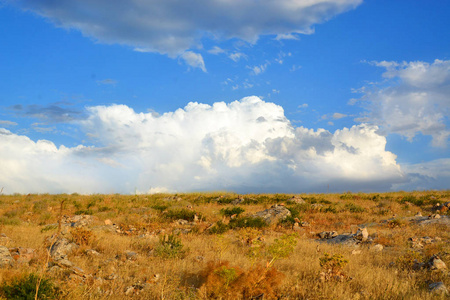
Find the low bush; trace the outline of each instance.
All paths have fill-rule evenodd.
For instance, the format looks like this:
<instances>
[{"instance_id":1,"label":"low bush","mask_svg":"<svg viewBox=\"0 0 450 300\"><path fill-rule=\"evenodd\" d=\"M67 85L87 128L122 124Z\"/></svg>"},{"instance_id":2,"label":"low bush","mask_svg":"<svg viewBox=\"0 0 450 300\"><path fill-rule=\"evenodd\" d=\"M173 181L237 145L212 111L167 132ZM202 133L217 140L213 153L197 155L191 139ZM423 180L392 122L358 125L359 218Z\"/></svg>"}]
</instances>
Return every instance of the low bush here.
<instances>
[{"instance_id":1,"label":"low bush","mask_svg":"<svg viewBox=\"0 0 450 300\"><path fill-rule=\"evenodd\" d=\"M240 228L263 228L268 226L268 224L262 218L258 217L241 217L230 220L229 226L231 229Z\"/></svg>"},{"instance_id":2,"label":"low bush","mask_svg":"<svg viewBox=\"0 0 450 300\"><path fill-rule=\"evenodd\" d=\"M168 234L170 235L165 235L161 237L160 238L159 243L155 249L155 252L157 256L164 258L180 258L184 256L185 252L186 251L182 248L184 247L179 237L173 234Z\"/></svg>"},{"instance_id":3,"label":"low bush","mask_svg":"<svg viewBox=\"0 0 450 300\"><path fill-rule=\"evenodd\" d=\"M43 279L39 282L39 277L33 273L26 276L14 279L11 283L4 284L1 288L1 292L7 299L18 300L34 300L36 293L36 289L39 283L39 286L37 297L37 299L56 299L59 291L50 279L42 278Z\"/></svg>"},{"instance_id":4,"label":"low bush","mask_svg":"<svg viewBox=\"0 0 450 300\"><path fill-rule=\"evenodd\" d=\"M194 221L196 213L197 212L188 209L182 208L180 209L172 209L165 212L164 217L165 218L171 220L177 220L181 219L189 221Z\"/></svg>"},{"instance_id":5,"label":"low bush","mask_svg":"<svg viewBox=\"0 0 450 300\"><path fill-rule=\"evenodd\" d=\"M239 207L233 207L229 208L224 208L220 210L221 214L227 217L230 217L234 215L238 216L244 212L245 210L243 208Z\"/></svg>"},{"instance_id":6,"label":"low bush","mask_svg":"<svg viewBox=\"0 0 450 300\"><path fill-rule=\"evenodd\" d=\"M221 221L218 221L214 226L209 229L209 233L212 234L222 234L229 230L230 229L229 226Z\"/></svg>"}]
</instances>

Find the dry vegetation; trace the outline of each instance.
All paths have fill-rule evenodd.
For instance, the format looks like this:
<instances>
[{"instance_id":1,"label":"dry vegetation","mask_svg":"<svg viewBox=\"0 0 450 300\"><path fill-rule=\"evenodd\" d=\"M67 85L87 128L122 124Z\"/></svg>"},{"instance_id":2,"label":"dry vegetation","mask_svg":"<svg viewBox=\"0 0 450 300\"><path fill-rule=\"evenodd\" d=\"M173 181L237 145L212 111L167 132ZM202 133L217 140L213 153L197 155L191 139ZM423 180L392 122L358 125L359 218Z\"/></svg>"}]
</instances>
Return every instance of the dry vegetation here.
<instances>
[{"instance_id":1,"label":"dry vegetation","mask_svg":"<svg viewBox=\"0 0 450 300\"><path fill-rule=\"evenodd\" d=\"M418 225L408 219L420 212L425 216L436 213L436 204L450 202L450 191L407 192L372 194L313 194L295 195L306 201L302 205L288 202L294 195L239 195L228 193L198 193L167 195L162 194L126 196L120 195L0 195L0 244L8 249L14 259L10 263L0 256L0 295L14 299L14 293L29 293L34 300L35 286L39 285L41 293L38 298L73 299L270 299L434 299L448 296L430 292L430 284L440 282L450 288L450 277L446 269L435 270L419 263L426 262L434 255L438 255L445 264L450 265L450 227L445 224ZM334 245L319 240L317 234L323 231L335 231L339 234L353 232L364 223L370 238L356 246ZM291 216L266 226L261 219L249 217L254 213L269 208L274 204L282 204L291 211ZM63 238L74 245L62 261L49 251ZM441 207L439 214L445 218L450 214L447 209ZM376 243L384 246L383 251L375 250Z\"/></svg>"}]
</instances>

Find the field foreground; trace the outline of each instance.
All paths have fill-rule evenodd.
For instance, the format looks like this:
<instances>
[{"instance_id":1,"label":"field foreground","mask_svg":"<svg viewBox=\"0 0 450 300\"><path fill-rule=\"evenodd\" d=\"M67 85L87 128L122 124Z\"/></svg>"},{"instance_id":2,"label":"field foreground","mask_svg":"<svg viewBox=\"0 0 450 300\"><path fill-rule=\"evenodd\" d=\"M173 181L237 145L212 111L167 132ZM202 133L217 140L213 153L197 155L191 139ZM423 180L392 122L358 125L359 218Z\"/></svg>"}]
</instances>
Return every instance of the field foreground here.
<instances>
[{"instance_id":1,"label":"field foreground","mask_svg":"<svg viewBox=\"0 0 450 300\"><path fill-rule=\"evenodd\" d=\"M240 195L229 193L205 193L138 195L26 195L0 196L0 297L11 299L34 299L38 286L38 299L335 299L448 299L450 256L450 191L407 192L372 194L314 194L290 195L286 194Z\"/></svg>"}]
</instances>

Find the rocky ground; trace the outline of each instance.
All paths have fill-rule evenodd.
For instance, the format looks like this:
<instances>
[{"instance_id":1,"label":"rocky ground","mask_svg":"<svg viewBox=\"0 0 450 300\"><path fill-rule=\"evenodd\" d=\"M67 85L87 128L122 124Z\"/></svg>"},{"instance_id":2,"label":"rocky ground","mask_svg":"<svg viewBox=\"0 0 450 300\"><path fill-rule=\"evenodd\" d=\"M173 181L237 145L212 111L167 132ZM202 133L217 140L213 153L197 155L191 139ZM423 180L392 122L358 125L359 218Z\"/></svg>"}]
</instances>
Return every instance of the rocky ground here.
<instances>
[{"instance_id":1,"label":"rocky ground","mask_svg":"<svg viewBox=\"0 0 450 300\"><path fill-rule=\"evenodd\" d=\"M297 195L242 195L226 194L138 195L134 196L106 195L85 196L75 195L20 195L0 197L0 206L2 213L0 231L0 271L3 295L8 296L6 287L15 282L24 282L29 274L51 281L55 288L53 297L63 299L122 299L127 297L149 299L296 299L429 299L449 297L450 277L447 266L450 262L450 194L444 190L416 193Z\"/></svg>"}]
</instances>

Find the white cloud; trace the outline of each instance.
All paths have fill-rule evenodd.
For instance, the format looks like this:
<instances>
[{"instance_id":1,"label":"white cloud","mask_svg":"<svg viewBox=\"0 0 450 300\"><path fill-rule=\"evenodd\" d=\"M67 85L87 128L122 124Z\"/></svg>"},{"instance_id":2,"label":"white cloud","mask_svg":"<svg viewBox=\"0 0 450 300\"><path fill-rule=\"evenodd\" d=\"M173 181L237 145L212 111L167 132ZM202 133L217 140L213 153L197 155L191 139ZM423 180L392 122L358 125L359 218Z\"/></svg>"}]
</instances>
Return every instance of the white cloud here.
<instances>
[{"instance_id":1,"label":"white cloud","mask_svg":"<svg viewBox=\"0 0 450 300\"><path fill-rule=\"evenodd\" d=\"M15 122L7 120L0 120L0 126L16 126L19 125Z\"/></svg>"},{"instance_id":2,"label":"white cloud","mask_svg":"<svg viewBox=\"0 0 450 300\"><path fill-rule=\"evenodd\" d=\"M265 62L267 63L258 66L254 66L252 67L248 66L246 67L252 71L251 74L255 75L256 76L261 74L265 72L269 63L270 62Z\"/></svg>"},{"instance_id":3,"label":"white cloud","mask_svg":"<svg viewBox=\"0 0 450 300\"><path fill-rule=\"evenodd\" d=\"M419 133L432 136L432 145L446 147L450 133L448 128L450 103L450 61L436 60L432 63L420 62L372 62L372 64L387 69L383 75L385 81L378 89L372 86L357 90L364 94L360 101L367 107L367 114L360 119L379 125L385 133L396 133L404 136L411 141Z\"/></svg>"},{"instance_id":4,"label":"white cloud","mask_svg":"<svg viewBox=\"0 0 450 300\"><path fill-rule=\"evenodd\" d=\"M337 112L333 114L332 117L334 120L335 120L347 117L348 115L340 113L337 113Z\"/></svg>"},{"instance_id":5,"label":"white cloud","mask_svg":"<svg viewBox=\"0 0 450 300\"><path fill-rule=\"evenodd\" d=\"M202 70L203 72L207 72L203 58L201 54L195 53L191 51L187 51L183 53L179 56L186 62L186 64L194 68L198 68Z\"/></svg>"},{"instance_id":6,"label":"white cloud","mask_svg":"<svg viewBox=\"0 0 450 300\"><path fill-rule=\"evenodd\" d=\"M80 31L85 35L103 43L129 45L140 51L152 51L176 56L185 51L199 45L202 37L212 37L217 40L225 40L233 38L237 38L248 42L255 43L261 35L276 35L280 37L288 37L294 33L311 33L313 25L327 21L334 16L355 8L362 3L362 0L341 0L337 1L321 0L300 1L296 0L281 0L277 1L265 0L258 1L248 0L237 1L207 0L194 1L176 0L172 1L162 0L140 1L78 0L39 1L29 0L6 0L6 2L34 12L49 19L57 26L67 28L74 28Z\"/></svg>"},{"instance_id":7,"label":"white cloud","mask_svg":"<svg viewBox=\"0 0 450 300\"><path fill-rule=\"evenodd\" d=\"M208 50L208 53L215 55L222 54L222 53L226 53L226 50L223 49L217 46L214 46L212 49Z\"/></svg>"},{"instance_id":8,"label":"white cloud","mask_svg":"<svg viewBox=\"0 0 450 300\"><path fill-rule=\"evenodd\" d=\"M150 113L138 113L124 105L98 106L87 108L87 119L78 121L82 130L92 138L96 147L81 146L70 148L62 146L58 148L51 142L42 140L35 142L24 136L16 135L5 129L0 129L0 181L6 193L53 192L106 193L120 192L124 193L169 191L230 190L241 192L302 192L325 191L329 183L331 191L357 190L362 191L388 190L395 184L406 184L408 177L396 162L396 156L385 149L387 139L379 134L376 126L364 124L331 132L323 129L314 130L302 127L294 128L284 114L283 108L254 96L229 103L220 102L210 105L192 102L182 109L158 115Z\"/></svg>"},{"instance_id":9,"label":"white cloud","mask_svg":"<svg viewBox=\"0 0 450 300\"><path fill-rule=\"evenodd\" d=\"M239 52L235 52L231 54L230 53L229 58L232 60L236 62L237 62L242 58L247 58L247 56L243 53Z\"/></svg>"},{"instance_id":10,"label":"white cloud","mask_svg":"<svg viewBox=\"0 0 450 300\"><path fill-rule=\"evenodd\" d=\"M289 33L285 34L278 34L275 38L275 40L299 40L299 39L298 35L292 33ZM303 33L310 34L314 32L312 32L305 32Z\"/></svg>"}]
</instances>

